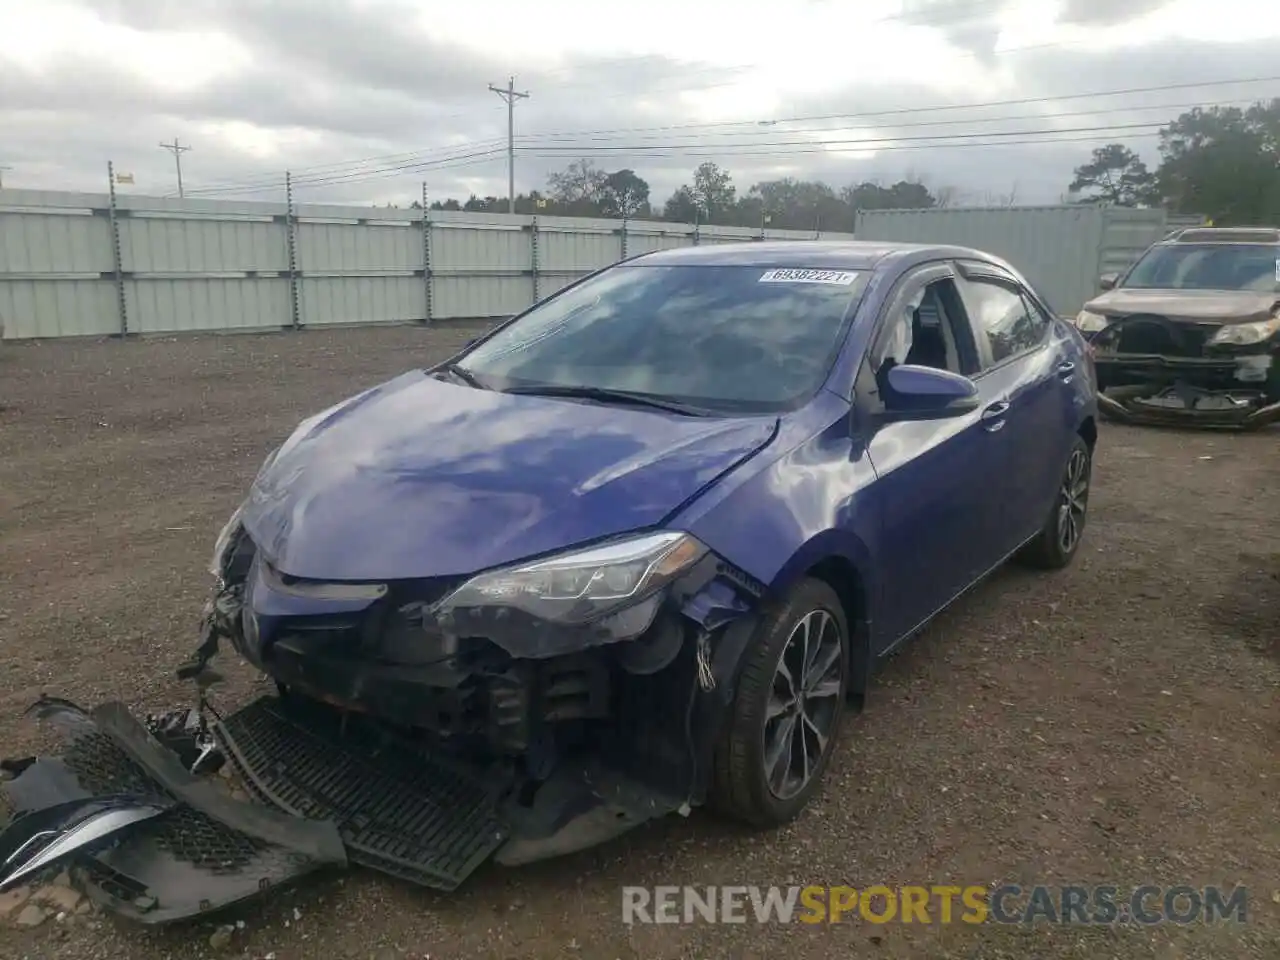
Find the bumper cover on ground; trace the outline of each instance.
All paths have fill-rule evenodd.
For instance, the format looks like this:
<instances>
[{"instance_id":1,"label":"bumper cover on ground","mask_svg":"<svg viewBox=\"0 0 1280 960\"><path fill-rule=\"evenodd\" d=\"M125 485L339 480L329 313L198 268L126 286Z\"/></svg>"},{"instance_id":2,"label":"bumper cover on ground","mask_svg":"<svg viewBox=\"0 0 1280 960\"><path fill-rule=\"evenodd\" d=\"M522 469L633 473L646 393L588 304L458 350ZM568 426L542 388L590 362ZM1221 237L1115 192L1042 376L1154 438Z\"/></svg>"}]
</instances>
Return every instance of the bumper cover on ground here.
<instances>
[{"instance_id":1,"label":"bumper cover on ground","mask_svg":"<svg viewBox=\"0 0 1280 960\"><path fill-rule=\"evenodd\" d=\"M251 791L264 801L300 817L332 819L337 824L350 858L357 863L436 889L453 890L492 855L509 836L498 816L496 806L506 780L379 735L378 728L355 716L340 730L329 729L338 718L318 709L305 716L285 710L277 698L262 698L220 722L214 730Z\"/></svg>"},{"instance_id":2,"label":"bumper cover on ground","mask_svg":"<svg viewBox=\"0 0 1280 960\"><path fill-rule=\"evenodd\" d=\"M119 795L160 798L173 804L168 810L112 837L109 845L78 854L70 871L78 887L101 906L144 923L163 923L204 914L247 900L324 867L346 865L346 854L334 823L299 819L262 806L238 801L220 791L214 783L194 777L119 704L108 703L89 713L62 702L36 705L34 713L57 722L69 739L60 760L36 761L3 788L14 816L6 832L23 830L22 818L56 804L91 796Z\"/></svg>"},{"instance_id":3,"label":"bumper cover on ground","mask_svg":"<svg viewBox=\"0 0 1280 960\"><path fill-rule=\"evenodd\" d=\"M322 868L357 863L427 887L450 892L488 860L511 865L557 856L601 843L644 822L689 807L681 796L669 796L595 760L565 764L528 799L508 763L481 765L421 745L364 716L347 714L317 703L269 695L216 722L212 733L247 791L259 801L235 799L228 784L190 773L163 731L150 732L117 703L87 712L65 701L44 700L31 711L61 728L68 744L59 758L24 759L5 766L19 775L0 787L16 817L0 835L0 850L19 847L48 822L62 822L54 808L124 797L137 810L147 803L164 808L157 814L112 834L111 843L81 848L57 865L69 865L73 883L102 907L144 923L163 923L203 915L245 901Z\"/></svg>"}]
</instances>

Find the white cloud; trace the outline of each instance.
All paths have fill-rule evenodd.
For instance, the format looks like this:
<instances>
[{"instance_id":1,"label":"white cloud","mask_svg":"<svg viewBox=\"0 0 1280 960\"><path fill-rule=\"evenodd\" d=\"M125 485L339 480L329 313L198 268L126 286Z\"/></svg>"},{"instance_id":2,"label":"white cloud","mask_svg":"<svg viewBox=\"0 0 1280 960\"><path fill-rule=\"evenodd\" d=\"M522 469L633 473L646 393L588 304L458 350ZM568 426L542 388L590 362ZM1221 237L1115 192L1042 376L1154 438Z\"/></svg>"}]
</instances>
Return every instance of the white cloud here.
<instances>
[{"instance_id":1,"label":"white cloud","mask_svg":"<svg viewBox=\"0 0 1280 960\"><path fill-rule=\"evenodd\" d=\"M1280 74L1273 51L1280 24L1252 0L877 0L866 4L837 0L650 0L625 14L569 0L428 0L39 0L0 0L0 124L7 185L101 190L107 159L135 173L138 191L163 193L173 188L172 158L156 144L177 135L195 148L182 159L188 187L235 184L260 189L237 198L278 194L285 167L302 173L304 199L408 202L427 178L433 196L505 193L505 107L486 87L511 75L533 95L517 105L517 188L541 187L548 172L582 154L607 167L630 166L649 179L659 202L703 159L720 159L742 191L757 179L784 175L824 178L836 185L915 173L972 191L1007 192L1014 183L1023 202L1053 201L1094 144L1124 140L1155 162L1153 129L1192 104L1279 96L1280 84L1208 85L1147 94L1054 100L1063 95ZM1093 129L1060 137L1068 142L991 146L999 131ZM983 110L923 112L920 108L1035 98L1040 102ZM837 115L831 120L758 126L756 120ZM880 141L823 146L823 140ZM617 131L567 136L564 131Z\"/></svg>"},{"instance_id":2,"label":"white cloud","mask_svg":"<svg viewBox=\"0 0 1280 960\"><path fill-rule=\"evenodd\" d=\"M14 65L37 71L54 62L87 54L100 58L119 72L135 76L150 84L178 89L196 88L242 69L250 62L251 51L220 31L196 30L149 31L117 23L106 22L96 11L80 4L48 0L33 5L20 2L0 2L0 56Z\"/></svg>"}]
</instances>

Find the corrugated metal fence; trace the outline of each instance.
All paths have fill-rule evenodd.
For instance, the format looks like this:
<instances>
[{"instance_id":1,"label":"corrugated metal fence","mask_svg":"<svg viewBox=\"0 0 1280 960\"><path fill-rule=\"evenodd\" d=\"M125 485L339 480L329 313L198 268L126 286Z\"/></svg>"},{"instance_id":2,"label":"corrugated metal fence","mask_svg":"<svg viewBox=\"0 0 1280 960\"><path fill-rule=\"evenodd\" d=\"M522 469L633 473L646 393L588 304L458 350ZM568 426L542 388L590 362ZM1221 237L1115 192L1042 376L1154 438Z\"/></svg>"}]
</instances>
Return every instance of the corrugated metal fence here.
<instances>
[{"instance_id":1,"label":"corrugated metal fence","mask_svg":"<svg viewBox=\"0 0 1280 960\"><path fill-rule=\"evenodd\" d=\"M919 209L859 211L854 231L859 239L955 244L986 250L1010 262L1042 292L1058 313L1073 314L1099 292L1098 279L1103 273L1123 271L1151 244L1171 229L1166 211L1090 205L1065 205L1037 207Z\"/></svg>"},{"instance_id":2,"label":"corrugated metal fence","mask_svg":"<svg viewBox=\"0 0 1280 960\"><path fill-rule=\"evenodd\" d=\"M7 338L140 334L506 317L591 271L642 252L689 245L761 239L853 238L849 235L649 222L500 215L396 209L195 200L15 190L0 191L0 317Z\"/></svg>"}]
</instances>

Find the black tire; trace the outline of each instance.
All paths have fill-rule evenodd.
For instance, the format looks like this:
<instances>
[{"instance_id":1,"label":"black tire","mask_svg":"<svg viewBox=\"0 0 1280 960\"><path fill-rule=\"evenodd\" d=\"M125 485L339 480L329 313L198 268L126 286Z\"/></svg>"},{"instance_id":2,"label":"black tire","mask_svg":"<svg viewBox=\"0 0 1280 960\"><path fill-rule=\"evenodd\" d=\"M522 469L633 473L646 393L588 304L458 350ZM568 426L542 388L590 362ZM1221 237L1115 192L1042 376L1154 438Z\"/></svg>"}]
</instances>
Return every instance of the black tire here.
<instances>
[{"instance_id":1,"label":"black tire","mask_svg":"<svg viewBox=\"0 0 1280 960\"><path fill-rule=\"evenodd\" d=\"M1068 566L1078 551L1087 519L1087 512L1092 470L1092 451L1084 439L1077 436L1071 448L1058 490L1043 526L1036 538L1025 547L1018 558L1028 566L1045 570L1057 570ZM1073 532L1069 538L1066 534L1069 530ZM1064 510L1070 512L1064 518Z\"/></svg>"},{"instance_id":2,"label":"black tire","mask_svg":"<svg viewBox=\"0 0 1280 960\"><path fill-rule=\"evenodd\" d=\"M851 667L848 623L835 590L822 581L806 578L765 615L747 646L736 692L716 748L709 801L712 808L733 819L757 827L776 827L793 819L804 808L818 788L836 743L846 706ZM832 691L832 671L817 669L823 682L812 687L823 695L810 694L770 719L770 712L786 699L780 664L795 667L797 648L791 641L807 618L810 626L821 630L813 663L833 649L837 654L834 673L839 675ZM765 744L772 734L775 747L781 740L788 714L802 732L784 737L804 751L797 760L793 749L786 754L790 764L773 764L775 770L802 765L810 747L822 748L810 764L808 777L797 788L795 779L785 777L771 785ZM827 627L834 629L836 645L832 648ZM819 725L826 735L818 736Z\"/></svg>"}]
</instances>

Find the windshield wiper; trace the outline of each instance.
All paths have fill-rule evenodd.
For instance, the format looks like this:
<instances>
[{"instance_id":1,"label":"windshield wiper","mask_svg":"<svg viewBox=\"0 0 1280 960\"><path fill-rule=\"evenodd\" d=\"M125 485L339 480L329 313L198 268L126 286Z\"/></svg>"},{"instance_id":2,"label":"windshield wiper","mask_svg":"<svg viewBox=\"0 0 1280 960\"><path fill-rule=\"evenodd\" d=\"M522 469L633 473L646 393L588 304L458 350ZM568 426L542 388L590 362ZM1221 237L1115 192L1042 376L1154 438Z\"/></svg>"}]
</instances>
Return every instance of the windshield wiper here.
<instances>
[{"instance_id":1,"label":"windshield wiper","mask_svg":"<svg viewBox=\"0 0 1280 960\"><path fill-rule=\"evenodd\" d=\"M451 363L440 369L463 381L470 386L484 390L492 389L469 371L455 363Z\"/></svg>"},{"instance_id":2,"label":"windshield wiper","mask_svg":"<svg viewBox=\"0 0 1280 960\"><path fill-rule=\"evenodd\" d=\"M592 386L570 386L548 384L512 387L502 392L512 394L594 400L604 403L627 404L652 408L688 416L709 416L712 412L703 408L647 394Z\"/></svg>"}]
</instances>

